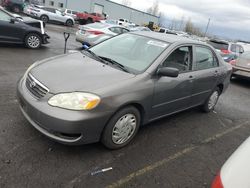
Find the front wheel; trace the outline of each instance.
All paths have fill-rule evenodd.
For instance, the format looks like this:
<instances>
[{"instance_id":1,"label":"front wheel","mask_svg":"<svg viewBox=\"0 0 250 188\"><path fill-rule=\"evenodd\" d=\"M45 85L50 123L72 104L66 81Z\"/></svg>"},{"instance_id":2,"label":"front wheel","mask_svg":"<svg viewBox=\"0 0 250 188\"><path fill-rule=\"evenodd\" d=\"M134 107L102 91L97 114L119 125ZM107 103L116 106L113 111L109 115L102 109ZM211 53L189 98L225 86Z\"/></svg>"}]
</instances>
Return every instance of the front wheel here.
<instances>
[{"instance_id":1,"label":"front wheel","mask_svg":"<svg viewBox=\"0 0 250 188\"><path fill-rule=\"evenodd\" d=\"M49 17L47 15L43 15L39 18L45 23L48 23L49 21Z\"/></svg>"},{"instance_id":2,"label":"front wheel","mask_svg":"<svg viewBox=\"0 0 250 188\"><path fill-rule=\"evenodd\" d=\"M219 88L217 86L216 88L211 94L204 104L202 106L202 110L205 112L209 112L213 110L217 103L221 92Z\"/></svg>"},{"instance_id":3,"label":"front wheel","mask_svg":"<svg viewBox=\"0 0 250 188\"><path fill-rule=\"evenodd\" d=\"M35 49L40 48L42 42L41 38L38 34L34 33L32 33L28 34L25 38L25 43L28 48Z\"/></svg>"},{"instance_id":4,"label":"front wheel","mask_svg":"<svg viewBox=\"0 0 250 188\"><path fill-rule=\"evenodd\" d=\"M66 26L72 27L73 25L73 21L71 20L67 20L66 22Z\"/></svg>"},{"instance_id":5,"label":"front wheel","mask_svg":"<svg viewBox=\"0 0 250 188\"><path fill-rule=\"evenodd\" d=\"M112 149L117 149L121 148L125 146L133 139L137 132L139 128L141 117L140 118L140 113L135 107L131 106L124 108L117 112L110 120L106 126L103 132L101 141L107 148Z\"/></svg>"}]
</instances>

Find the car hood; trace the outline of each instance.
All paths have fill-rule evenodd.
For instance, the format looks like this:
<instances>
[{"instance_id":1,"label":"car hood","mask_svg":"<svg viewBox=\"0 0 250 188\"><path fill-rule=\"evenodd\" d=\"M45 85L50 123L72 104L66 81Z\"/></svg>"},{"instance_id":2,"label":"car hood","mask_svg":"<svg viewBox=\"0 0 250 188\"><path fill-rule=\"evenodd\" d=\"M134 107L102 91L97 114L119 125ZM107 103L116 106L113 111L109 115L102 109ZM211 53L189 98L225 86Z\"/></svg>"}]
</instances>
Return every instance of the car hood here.
<instances>
[{"instance_id":1,"label":"car hood","mask_svg":"<svg viewBox=\"0 0 250 188\"><path fill-rule=\"evenodd\" d=\"M50 92L51 93L72 92L77 91L92 92L103 87L109 86L113 84L120 84L124 80L129 79L135 77L135 75L131 74L109 66L95 60L86 56L79 52L53 57L38 63L29 73L48 88L49 88Z\"/></svg>"}]
</instances>

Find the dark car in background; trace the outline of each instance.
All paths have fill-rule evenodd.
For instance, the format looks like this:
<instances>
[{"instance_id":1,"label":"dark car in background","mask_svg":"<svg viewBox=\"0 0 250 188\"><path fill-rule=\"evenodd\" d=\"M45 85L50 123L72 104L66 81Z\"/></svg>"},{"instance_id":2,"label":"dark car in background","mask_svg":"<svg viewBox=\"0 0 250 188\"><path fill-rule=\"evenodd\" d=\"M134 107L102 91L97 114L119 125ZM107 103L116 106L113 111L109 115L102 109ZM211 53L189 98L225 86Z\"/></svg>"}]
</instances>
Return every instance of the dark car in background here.
<instances>
[{"instance_id":1,"label":"dark car in background","mask_svg":"<svg viewBox=\"0 0 250 188\"><path fill-rule=\"evenodd\" d=\"M29 48L35 49L39 48L42 44L44 44L48 43L49 36L46 33L44 29L45 25L42 21L35 20L30 18L22 18L24 19L17 18L7 11L1 8L0 9L0 43L7 43L24 44Z\"/></svg>"},{"instance_id":2,"label":"dark car in background","mask_svg":"<svg viewBox=\"0 0 250 188\"><path fill-rule=\"evenodd\" d=\"M213 110L220 96L228 87L232 70L231 66L223 61L219 55L208 45L181 37L153 32L131 32L114 37L96 45L82 52L76 52L37 62L29 68L19 82L17 90L21 111L28 121L39 131L53 140L66 144L83 144L101 141L107 148L117 149L127 145L135 136L140 126L161 118L199 105L206 113Z\"/></svg>"},{"instance_id":3,"label":"dark car in background","mask_svg":"<svg viewBox=\"0 0 250 188\"><path fill-rule=\"evenodd\" d=\"M2 2L3 7L4 7L8 10L12 11L16 13L18 13L22 12L25 5L25 0L3 0L3 4Z\"/></svg>"}]
</instances>

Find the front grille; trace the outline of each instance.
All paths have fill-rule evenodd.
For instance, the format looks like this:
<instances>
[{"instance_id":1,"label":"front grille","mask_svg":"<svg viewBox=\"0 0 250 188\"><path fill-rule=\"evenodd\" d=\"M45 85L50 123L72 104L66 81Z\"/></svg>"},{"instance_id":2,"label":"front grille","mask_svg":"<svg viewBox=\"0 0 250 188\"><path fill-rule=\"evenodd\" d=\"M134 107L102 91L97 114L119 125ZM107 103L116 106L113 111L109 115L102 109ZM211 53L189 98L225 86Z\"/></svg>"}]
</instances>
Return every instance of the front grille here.
<instances>
[{"instance_id":1,"label":"front grille","mask_svg":"<svg viewBox=\"0 0 250 188\"><path fill-rule=\"evenodd\" d=\"M41 83L30 74L28 74L26 80L26 86L28 90L32 93L32 95L39 99L45 96L49 91L49 89L47 88Z\"/></svg>"}]
</instances>

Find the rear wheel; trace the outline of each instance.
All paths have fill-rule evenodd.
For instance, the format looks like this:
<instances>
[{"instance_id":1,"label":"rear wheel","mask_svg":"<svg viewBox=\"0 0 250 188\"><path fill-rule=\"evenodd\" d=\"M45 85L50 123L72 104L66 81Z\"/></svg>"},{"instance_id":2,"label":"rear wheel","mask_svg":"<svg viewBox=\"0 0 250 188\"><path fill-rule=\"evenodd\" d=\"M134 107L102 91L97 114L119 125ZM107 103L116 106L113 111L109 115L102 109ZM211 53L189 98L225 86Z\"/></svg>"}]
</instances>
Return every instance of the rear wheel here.
<instances>
[{"instance_id":1,"label":"rear wheel","mask_svg":"<svg viewBox=\"0 0 250 188\"><path fill-rule=\"evenodd\" d=\"M86 22L86 24L94 23L92 22L94 21L90 18L88 18Z\"/></svg>"},{"instance_id":2,"label":"rear wheel","mask_svg":"<svg viewBox=\"0 0 250 188\"><path fill-rule=\"evenodd\" d=\"M42 15L40 18L43 22L48 23L49 19L50 18L46 15Z\"/></svg>"},{"instance_id":3,"label":"rear wheel","mask_svg":"<svg viewBox=\"0 0 250 188\"><path fill-rule=\"evenodd\" d=\"M86 24L86 20L81 19L78 21L80 25L82 25Z\"/></svg>"},{"instance_id":4,"label":"rear wheel","mask_svg":"<svg viewBox=\"0 0 250 188\"><path fill-rule=\"evenodd\" d=\"M69 20L66 21L66 25L70 27L73 26L73 21L69 19Z\"/></svg>"},{"instance_id":5,"label":"rear wheel","mask_svg":"<svg viewBox=\"0 0 250 188\"><path fill-rule=\"evenodd\" d=\"M202 110L205 112L211 112L213 110L217 103L221 92L219 88L217 86L216 88L211 94L204 104L202 106Z\"/></svg>"},{"instance_id":6,"label":"rear wheel","mask_svg":"<svg viewBox=\"0 0 250 188\"><path fill-rule=\"evenodd\" d=\"M21 8L19 6L15 5L16 6L13 6L12 10L14 11L12 12L19 13L21 12Z\"/></svg>"},{"instance_id":7,"label":"rear wheel","mask_svg":"<svg viewBox=\"0 0 250 188\"><path fill-rule=\"evenodd\" d=\"M139 128L140 122L140 113L135 107L131 106L124 108L117 112L110 120L105 128L103 132L101 141L107 148L112 149L118 149L123 147L129 143L134 137L136 134Z\"/></svg>"},{"instance_id":8,"label":"rear wheel","mask_svg":"<svg viewBox=\"0 0 250 188\"><path fill-rule=\"evenodd\" d=\"M28 48L35 49L40 48L42 42L41 38L38 34L34 33L31 33L27 35L25 39L25 44Z\"/></svg>"}]
</instances>

